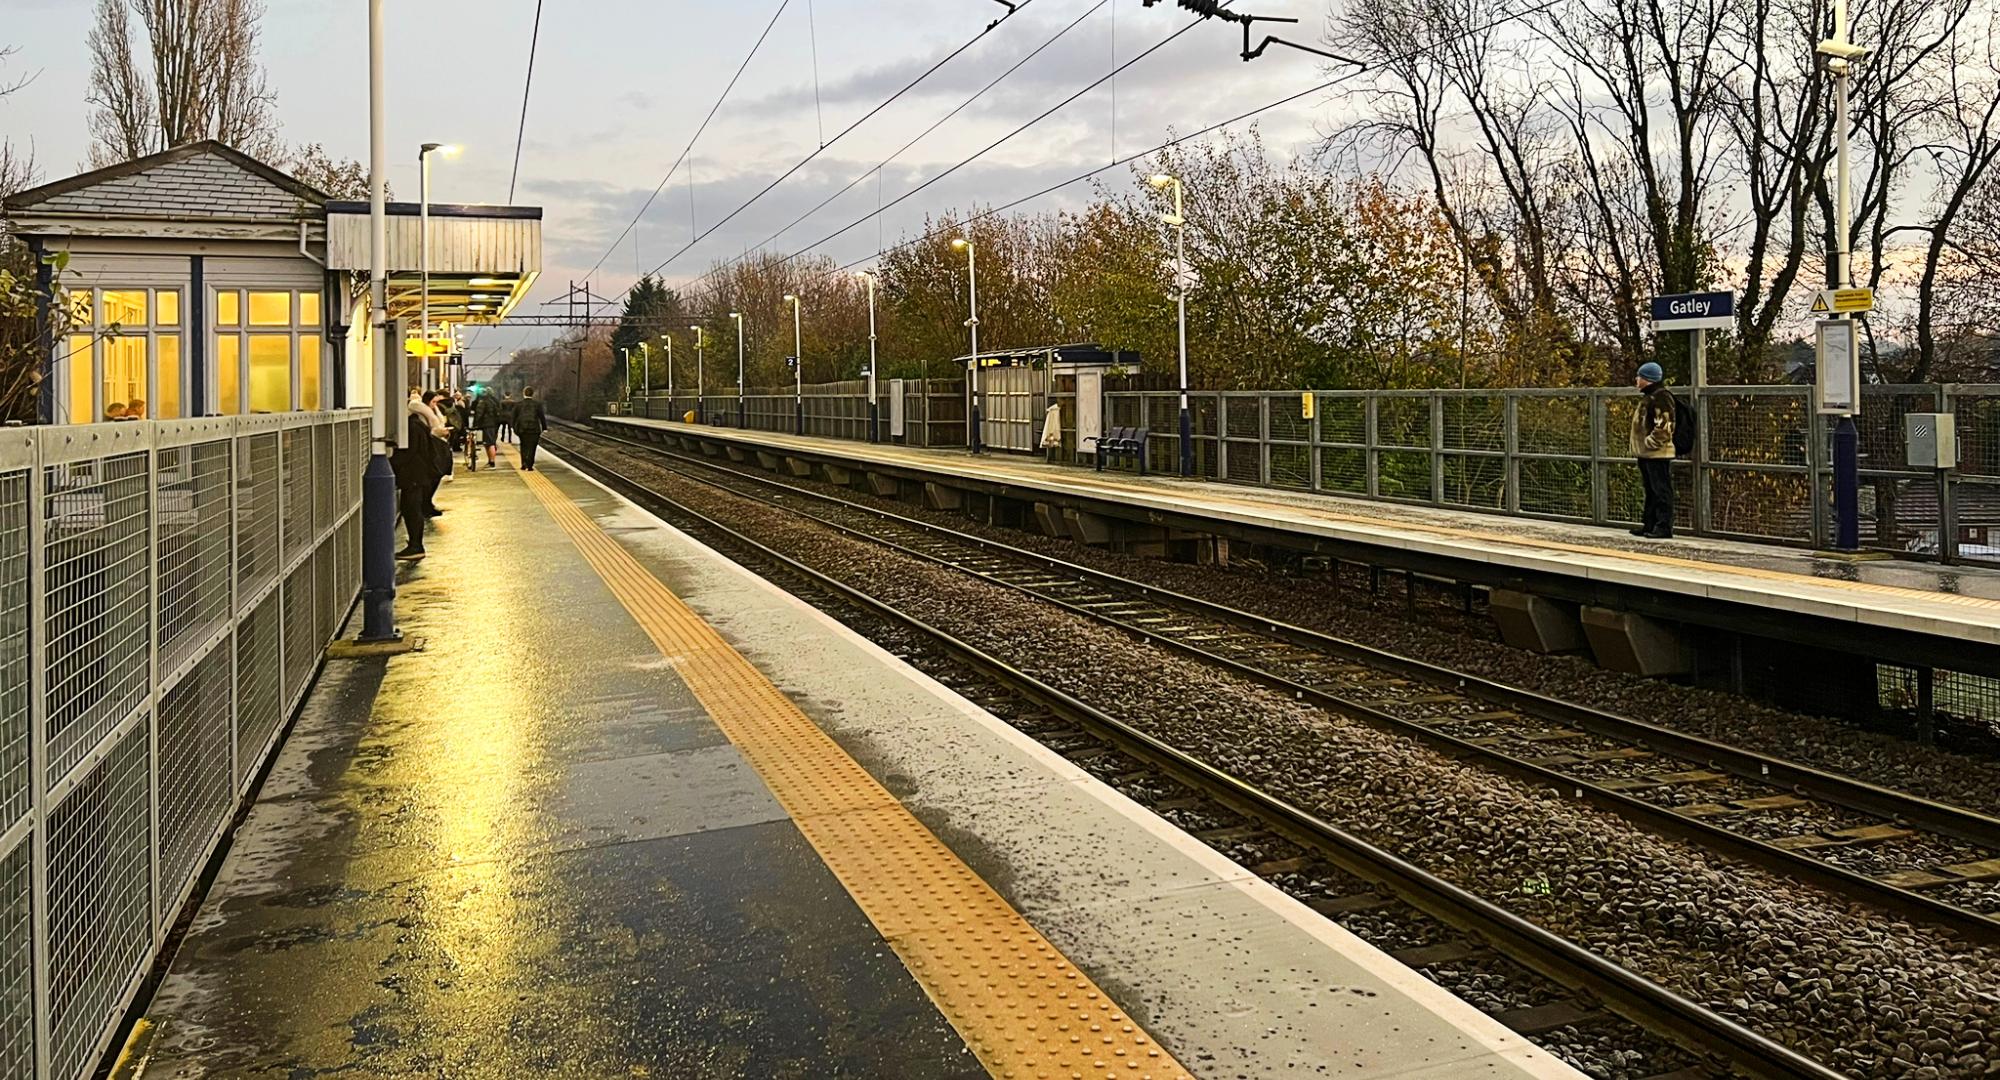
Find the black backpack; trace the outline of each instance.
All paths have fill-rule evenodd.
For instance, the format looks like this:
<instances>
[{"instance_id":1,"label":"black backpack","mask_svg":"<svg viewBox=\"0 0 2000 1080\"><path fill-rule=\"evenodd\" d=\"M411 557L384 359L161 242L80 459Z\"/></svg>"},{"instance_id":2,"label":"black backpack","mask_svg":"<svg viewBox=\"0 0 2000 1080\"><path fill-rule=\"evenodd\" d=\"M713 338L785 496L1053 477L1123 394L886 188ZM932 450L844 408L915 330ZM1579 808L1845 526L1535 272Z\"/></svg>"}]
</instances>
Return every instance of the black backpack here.
<instances>
[{"instance_id":1,"label":"black backpack","mask_svg":"<svg viewBox=\"0 0 2000 1080\"><path fill-rule=\"evenodd\" d=\"M1696 412L1692 405L1678 397L1674 397L1674 427L1673 432L1675 455L1682 458L1690 457L1695 449L1698 430L1698 421Z\"/></svg>"}]
</instances>

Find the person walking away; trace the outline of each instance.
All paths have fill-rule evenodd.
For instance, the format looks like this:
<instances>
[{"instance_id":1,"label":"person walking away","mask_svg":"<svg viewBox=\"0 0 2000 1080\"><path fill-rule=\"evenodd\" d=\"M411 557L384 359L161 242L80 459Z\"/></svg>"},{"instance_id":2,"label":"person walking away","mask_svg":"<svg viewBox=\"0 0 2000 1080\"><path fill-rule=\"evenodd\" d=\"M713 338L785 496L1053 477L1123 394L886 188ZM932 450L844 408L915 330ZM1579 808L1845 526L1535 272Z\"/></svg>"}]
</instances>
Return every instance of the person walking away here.
<instances>
[{"instance_id":1,"label":"person walking away","mask_svg":"<svg viewBox=\"0 0 2000 1080\"><path fill-rule=\"evenodd\" d=\"M513 419L519 403L512 393L507 393L503 398L501 403L500 424L500 435L502 439L510 443L515 441L515 430L513 426Z\"/></svg>"},{"instance_id":2,"label":"person walking away","mask_svg":"<svg viewBox=\"0 0 2000 1080\"><path fill-rule=\"evenodd\" d=\"M392 466L396 475L401 515L407 535L406 545L395 554L400 560L417 560L426 556L424 535L428 520L427 507L438 477L438 459L434 444L442 440L445 434L442 424L419 397L413 396L406 404L407 447L398 447L392 458Z\"/></svg>"},{"instance_id":3,"label":"person walking away","mask_svg":"<svg viewBox=\"0 0 2000 1080\"><path fill-rule=\"evenodd\" d=\"M484 447L488 469L496 467L496 449L499 439L499 434L504 423L503 407L490 389L483 389L477 396L474 407L474 422L480 433L480 440Z\"/></svg>"},{"instance_id":4,"label":"person walking away","mask_svg":"<svg viewBox=\"0 0 2000 1080\"><path fill-rule=\"evenodd\" d=\"M536 454L543 431L547 425L545 404L534 396L534 387L523 387L521 400L517 404L513 421L513 427L520 437L522 469L526 471L534 471Z\"/></svg>"},{"instance_id":5,"label":"person walking away","mask_svg":"<svg viewBox=\"0 0 2000 1080\"><path fill-rule=\"evenodd\" d=\"M1633 535L1656 539L1672 538L1675 517L1672 463L1676 455L1675 428L1677 411L1675 398L1665 385L1663 369L1657 362L1647 362L1638 369L1635 384L1642 397L1633 414L1630 449L1638 464L1644 488L1644 506L1641 526L1630 530Z\"/></svg>"},{"instance_id":6,"label":"person walking away","mask_svg":"<svg viewBox=\"0 0 2000 1080\"><path fill-rule=\"evenodd\" d=\"M1043 433L1039 444L1047 460L1053 463L1063 442L1061 422L1061 403L1051 402L1045 412Z\"/></svg>"}]
</instances>

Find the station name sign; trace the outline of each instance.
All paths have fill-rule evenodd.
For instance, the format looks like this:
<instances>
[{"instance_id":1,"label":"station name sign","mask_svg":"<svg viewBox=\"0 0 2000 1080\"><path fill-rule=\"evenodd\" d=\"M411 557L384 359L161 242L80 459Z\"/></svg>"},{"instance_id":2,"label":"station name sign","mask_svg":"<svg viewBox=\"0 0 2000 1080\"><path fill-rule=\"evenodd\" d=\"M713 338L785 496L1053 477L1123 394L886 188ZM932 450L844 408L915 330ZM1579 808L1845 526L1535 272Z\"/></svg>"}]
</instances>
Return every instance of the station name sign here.
<instances>
[{"instance_id":1,"label":"station name sign","mask_svg":"<svg viewBox=\"0 0 2000 1080\"><path fill-rule=\"evenodd\" d=\"M1657 331L1677 331L1715 329L1727 329L1735 325L1734 296L1732 292L1713 292L1659 296L1651 300L1652 328Z\"/></svg>"}]
</instances>

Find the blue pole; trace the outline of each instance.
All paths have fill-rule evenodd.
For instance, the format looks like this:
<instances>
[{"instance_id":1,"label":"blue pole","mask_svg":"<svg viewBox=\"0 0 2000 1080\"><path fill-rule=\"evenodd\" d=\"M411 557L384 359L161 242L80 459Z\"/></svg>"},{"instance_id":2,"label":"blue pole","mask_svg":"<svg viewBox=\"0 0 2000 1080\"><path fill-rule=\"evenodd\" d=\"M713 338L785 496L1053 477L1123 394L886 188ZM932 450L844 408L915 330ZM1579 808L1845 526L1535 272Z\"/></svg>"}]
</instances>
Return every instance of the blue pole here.
<instances>
[{"instance_id":1,"label":"blue pole","mask_svg":"<svg viewBox=\"0 0 2000 1080\"><path fill-rule=\"evenodd\" d=\"M1835 550L1850 552L1859 550L1858 487L1858 429L1853 416L1839 417L1833 436L1833 467L1835 518Z\"/></svg>"}]
</instances>

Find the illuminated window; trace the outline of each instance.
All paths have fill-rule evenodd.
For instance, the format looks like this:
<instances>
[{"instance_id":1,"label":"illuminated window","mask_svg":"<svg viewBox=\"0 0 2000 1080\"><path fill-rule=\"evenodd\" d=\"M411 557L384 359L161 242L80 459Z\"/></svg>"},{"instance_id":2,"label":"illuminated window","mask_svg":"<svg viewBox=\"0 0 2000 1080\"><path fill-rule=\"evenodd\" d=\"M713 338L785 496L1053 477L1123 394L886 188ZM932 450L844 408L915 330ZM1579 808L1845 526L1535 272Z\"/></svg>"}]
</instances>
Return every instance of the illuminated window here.
<instances>
[{"instance_id":1,"label":"illuminated window","mask_svg":"<svg viewBox=\"0 0 2000 1080\"><path fill-rule=\"evenodd\" d=\"M321 339L314 334L302 334L299 339L299 373L300 391L299 396L300 408L304 410L317 410L321 408L320 386L321 382Z\"/></svg>"},{"instance_id":2,"label":"illuminated window","mask_svg":"<svg viewBox=\"0 0 2000 1080\"><path fill-rule=\"evenodd\" d=\"M158 419L179 419L183 414L181 405L182 393L182 370L179 335L161 334L156 337L156 399L150 412L152 417Z\"/></svg>"},{"instance_id":3,"label":"illuminated window","mask_svg":"<svg viewBox=\"0 0 2000 1080\"><path fill-rule=\"evenodd\" d=\"M238 415L242 409L240 398L241 338L234 335L218 337L216 341L217 389L218 413L222 415Z\"/></svg>"},{"instance_id":4,"label":"illuminated window","mask_svg":"<svg viewBox=\"0 0 2000 1080\"><path fill-rule=\"evenodd\" d=\"M91 290L85 289L79 291L68 293L67 298L71 326L78 328L87 328L93 326L93 294Z\"/></svg>"},{"instance_id":5,"label":"illuminated window","mask_svg":"<svg viewBox=\"0 0 2000 1080\"><path fill-rule=\"evenodd\" d=\"M252 327L289 327L292 323L291 292L254 292L249 293L249 322Z\"/></svg>"},{"instance_id":6,"label":"illuminated window","mask_svg":"<svg viewBox=\"0 0 2000 1080\"><path fill-rule=\"evenodd\" d=\"M232 327L240 324L240 293L233 290L216 292L215 319L216 325Z\"/></svg>"},{"instance_id":7,"label":"illuminated window","mask_svg":"<svg viewBox=\"0 0 2000 1080\"><path fill-rule=\"evenodd\" d=\"M68 421L74 423L90 423L96 420L93 392L94 372L92 337L87 334L77 334L67 338L66 357L69 372Z\"/></svg>"},{"instance_id":8,"label":"illuminated window","mask_svg":"<svg viewBox=\"0 0 2000 1080\"><path fill-rule=\"evenodd\" d=\"M180 293L176 290L163 289L155 292L155 326L178 326L180 322Z\"/></svg>"},{"instance_id":9,"label":"illuminated window","mask_svg":"<svg viewBox=\"0 0 2000 1080\"><path fill-rule=\"evenodd\" d=\"M266 413L291 411L291 336L287 334L261 334L249 336L249 369L250 411Z\"/></svg>"},{"instance_id":10,"label":"illuminated window","mask_svg":"<svg viewBox=\"0 0 2000 1080\"><path fill-rule=\"evenodd\" d=\"M103 326L117 325L124 327L142 327L148 324L148 310L147 293L143 290L107 290L102 293Z\"/></svg>"},{"instance_id":11,"label":"illuminated window","mask_svg":"<svg viewBox=\"0 0 2000 1080\"><path fill-rule=\"evenodd\" d=\"M143 407L148 392L146 369L147 340L145 336L119 336L106 337L101 350L102 390L106 420L126 417L128 405L136 399ZM114 414L113 405L118 406Z\"/></svg>"},{"instance_id":12,"label":"illuminated window","mask_svg":"<svg viewBox=\"0 0 2000 1080\"><path fill-rule=\"evenodd\" d=\"M301 327L316 328L321 325L320 296L319 292L300 292L299 297L299 309L298 322Z\"/></svg>"}]
</instances>

